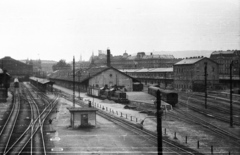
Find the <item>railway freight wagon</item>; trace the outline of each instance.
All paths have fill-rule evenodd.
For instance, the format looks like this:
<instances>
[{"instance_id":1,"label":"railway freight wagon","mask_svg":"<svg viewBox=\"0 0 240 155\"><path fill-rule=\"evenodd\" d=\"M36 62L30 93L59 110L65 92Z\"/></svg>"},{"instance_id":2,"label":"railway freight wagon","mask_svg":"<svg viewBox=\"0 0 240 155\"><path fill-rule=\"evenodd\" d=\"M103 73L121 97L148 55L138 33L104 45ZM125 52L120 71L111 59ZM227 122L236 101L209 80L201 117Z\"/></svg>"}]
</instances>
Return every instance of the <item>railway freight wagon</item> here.
<instances>
[{"instance_id":1,"label":"railway freight wagon","mask_svg":"<svg viewBox=\"0 0 240 155\"><path fill-rule=\"evenodd\" d=\"M103 99L107 99L112 100L118 103L121 103L125 104L129 103L129 101L126 97L126 93L120 90L107 89L95 88L88 88L88 91L87 92L89 96L92 96Z\"/></svg>"},{"instance_id":2,"label":"railway freight wagon","mask_svg":"<svg viewBox=\"0 0 240 155\"><path fill-rule=\"evenodd\" d=\"M160 88L152 86L148 88L148 93L156 97L156 93L158 89L159 90L161 94L161 100L162 100L170 104L174 107L178 102L178 93L177 93L173 91L168 90L164 90Z\"/></svg>"}]
</instances>

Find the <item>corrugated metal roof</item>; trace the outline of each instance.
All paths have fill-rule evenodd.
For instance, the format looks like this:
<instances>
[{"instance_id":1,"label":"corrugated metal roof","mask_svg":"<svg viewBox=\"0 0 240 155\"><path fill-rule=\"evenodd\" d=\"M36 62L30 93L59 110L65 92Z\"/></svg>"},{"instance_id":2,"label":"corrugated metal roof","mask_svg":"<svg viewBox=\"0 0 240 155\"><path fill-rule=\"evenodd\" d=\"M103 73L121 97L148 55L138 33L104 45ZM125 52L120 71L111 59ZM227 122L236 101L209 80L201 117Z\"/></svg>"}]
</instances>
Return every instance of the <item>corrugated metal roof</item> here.
<instances>
[{"instance_id":1,"label":"corrugated metal roof","mask_svg":"<svg viewBox=\"0 0 240 155\"><path fill-rule=\"evenodd\" d=\"M205 58L193 58L191 59L184 59L174 64L175 65L182 65L187 64L185 65L189 64L193 64Z\"/></svg>"},{"instance_id":2,"label":"corrugated metal roof","mask_svg":"<svg viewBox=\"0 0 240 155\"><path fill-rule=\"evenodd\" d=\"M167 68L151 68L137 69L130 69L120 70L120 71L125 73L126 72L130 73L137 72L173 72L173 68L171 67Z\"/></svg>"},{"instance_id":3,"label":"corrugated metal roof","mask_svg":"<svg viewBox=\"0 0 240 155\"><path fill-rule=\"evenodd\" d=\"M154 68L144 68L136 71L134 72L148 72Z\"/></svg>"},{"instance_id":4,"label":"corrugated metal roof","mask_svg":"<svg viewBox=\"0 0 240 155\"><path fill-rule=\"evenodd\" d=\"M148 71L151 72L173 72L173 68L153 68L155 69Z\"/></svg>"}]
</instances>

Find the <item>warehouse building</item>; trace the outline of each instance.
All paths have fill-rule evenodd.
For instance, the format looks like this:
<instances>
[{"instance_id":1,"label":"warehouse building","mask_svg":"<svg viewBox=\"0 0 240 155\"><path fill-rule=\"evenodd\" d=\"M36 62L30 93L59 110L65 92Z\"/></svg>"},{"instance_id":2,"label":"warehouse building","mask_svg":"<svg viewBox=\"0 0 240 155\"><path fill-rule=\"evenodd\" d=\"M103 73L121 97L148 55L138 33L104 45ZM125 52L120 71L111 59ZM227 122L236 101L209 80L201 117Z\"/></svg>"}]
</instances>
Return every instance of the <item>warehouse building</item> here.
<instances>
[{"instance_id":1,"label":"warehouse building","mask_svg":"<svg viewBox=\"0 0 240 155\"><path fill-rule=\"evenodd\" d=\"M207 77L207 85L209 89L213 89L218 86L219 82L218 63L217 63L211 59L204 57L195 57L193 58L185 59L175 64L173 68L174 76L174 88L178 90L189 91L204 91L205 85L205 66L207 66L207 71L206 69Z\"/></svg>"},{"instance_id":2,"label":"warehouse building","mask_svg":"<svg viewBox=\"0 0 240 155\"><path fill-rule=\"evenodd\" d=\"M5 57L1 59L0 60L0 66L3 70L7 70L7 72L11 75L12 79L17 78L21 81L25 80L29 80L29 77L32 76L33 72L33 68L32 65L28 65L20 61L14 59L8 56Z\"/></svg>"}]
</instances>

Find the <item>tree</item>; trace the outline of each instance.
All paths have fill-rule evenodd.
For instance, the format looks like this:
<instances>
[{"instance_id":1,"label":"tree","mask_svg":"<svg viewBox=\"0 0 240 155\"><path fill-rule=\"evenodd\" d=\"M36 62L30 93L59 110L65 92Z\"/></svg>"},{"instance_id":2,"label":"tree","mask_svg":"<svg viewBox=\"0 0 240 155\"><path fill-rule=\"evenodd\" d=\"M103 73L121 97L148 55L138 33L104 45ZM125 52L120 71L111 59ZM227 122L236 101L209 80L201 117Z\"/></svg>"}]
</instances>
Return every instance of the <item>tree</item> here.
<instances>
[{"instance_id":1,"label":"tree","mask_svg":"<svg viewBox=\"0 0 240 155\"><path fill-rule=\"evenodd\" d=\"M53 71L58 70L67 70L71 69L71 65L66 63L65 60L62 59L54 65L52 67Z\"/></svg>"}]
</instances>

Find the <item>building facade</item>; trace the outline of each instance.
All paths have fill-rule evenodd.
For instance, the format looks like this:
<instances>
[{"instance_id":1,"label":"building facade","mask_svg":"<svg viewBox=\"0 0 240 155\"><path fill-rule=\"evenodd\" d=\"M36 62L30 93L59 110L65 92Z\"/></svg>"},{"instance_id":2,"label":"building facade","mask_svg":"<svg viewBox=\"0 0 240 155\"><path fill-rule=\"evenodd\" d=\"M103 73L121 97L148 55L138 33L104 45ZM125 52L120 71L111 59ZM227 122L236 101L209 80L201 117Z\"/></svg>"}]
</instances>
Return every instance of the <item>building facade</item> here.
<instances>
[{"instance_id":1,"label":"building facade","mask_svg":"<svg viewBox=\"0 0 240 155\"><path fill-rule=\"evenodd\" d=\"M104 87L105 85L109 87L111 87L115 85L120 86L124 86L128 92L133 90L133 82L132 78L117 70L112 68L108 68L110 69L105 70L89 79L89 85L95 87Z\"/></svg>"},{"instance_id":2,"label":"building facade","mask_svg":"<svg viewBox=\"0 0 240 155\"><path fill-rule=\"evenodd\" d=\"M219 84L219 82L218 63L208 58L204 57L198 58L200 57L196 58L185 59L175 64L173 68L174 78L174 88L178 90L189 91L204 91L205 87L205 66L207 66L206 75L207 73L207 88L211 89L215 89Z\"/></svg>"},{"instance_id":3,"label":"building facade","mask_svg":"<svg viewBox=\"0 0 240 155\"><path fill-rule=\"evenodd\" d=\"M211 54L210 58L215 61L219 64L219 79L221 84L223 84L223 86L227 88L229 87L230 79L230 65L232 61L234 61L234 64L232 68L232 77L233 87L237 87L240 88L240 50L228 50L226 51L215 51ZM235 63L235 62L239 61L237 62L239 63Z\"/></svg>"},{"instance_id":4,"label":"building facade","mask_svg":"<svg viewBox=\"0 0 240 155\"><path fill-rule=\"evenodd\" d=\"M227 50L229 51L215 51L211 54L210 58L219 64L219 75L222 76L229 76L230 72L230 64L232 61L236 61L236 60L240 61L240 50L231 50L233 51ZM239 71L239 67L240 65L235 65L233 71L233 75L234 75L238 76Z\"/></svg>"}]
</instances>

